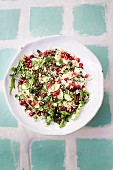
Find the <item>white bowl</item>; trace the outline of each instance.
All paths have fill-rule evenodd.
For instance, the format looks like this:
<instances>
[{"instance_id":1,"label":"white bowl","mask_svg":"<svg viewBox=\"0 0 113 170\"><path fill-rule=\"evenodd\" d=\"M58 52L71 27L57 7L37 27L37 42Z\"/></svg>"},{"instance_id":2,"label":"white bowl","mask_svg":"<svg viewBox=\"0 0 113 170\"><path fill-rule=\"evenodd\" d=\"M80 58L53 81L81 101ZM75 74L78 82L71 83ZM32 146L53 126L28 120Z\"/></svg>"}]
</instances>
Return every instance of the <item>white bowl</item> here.
<instances>
[{"instance_id":1,"label":"white bowl","mask_svg":"<svg viewBox=\"0 0 113 170\"><path fill-rule=\"evenodd\" d=\"M81 44L77 42L74 38L65 36L53 36L45 38L44 38L40 40L29 43L22 48L15 57L10 66L5 76L4 82L5 92L5 97L6 95L7 102L11 111L18 121L19 121L25 126L41 134L50 135L63 135L71 133L81 128L87 124L95 115L100 107L102 103L103 97L103 77L102 68L100 63L94 54ZM28 55L29 53L34 52L35 53L38 49L42 51L46 51L44 50L49 49L52 48L56 48L68 51L73 53L82 60L84 64L84 68L86 72L86 73L90 74L92 78L93 79L89 81L88 80L87 87L90 93L90 99L89 101L82 109L77 120L73 121L72 119L71 121L67 123L65 127L61 128L55 123L50 124L52 125L46 126L44 122L44 121L41 120L37 122L34 121L34 119L28 116L20 105L17 99L15 99L15 93L17 92L17 88L13 91L13 95L10 95L9 91L10 83L11 78L10 78L9 74L11 73L10 68L14 66L17 66L19 60L22 56L24 54Z\"/></svg>"}]
</instances>

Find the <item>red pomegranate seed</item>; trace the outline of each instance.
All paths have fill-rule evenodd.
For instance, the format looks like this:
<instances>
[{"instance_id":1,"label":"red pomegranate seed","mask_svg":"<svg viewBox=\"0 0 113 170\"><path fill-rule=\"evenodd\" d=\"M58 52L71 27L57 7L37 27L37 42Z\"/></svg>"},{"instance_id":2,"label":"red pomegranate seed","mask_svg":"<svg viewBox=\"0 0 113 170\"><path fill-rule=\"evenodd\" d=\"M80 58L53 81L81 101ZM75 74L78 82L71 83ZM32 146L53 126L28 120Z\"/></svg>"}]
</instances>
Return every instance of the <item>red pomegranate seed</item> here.
<instances>
[{"instance_id":1,"label":"red pomegranate seed","mask_svg":"<svg viewBox=\"0 0 113 170\"><path fill-rule=\"evenodd\" d=\"M38 112L37 115L40 116L41 116L41 112Z\"/></svg>"},{"instance_id":2,"label":"red pomegranate seed","mask_svg":"<svg viewBox=\"0 0 113 170\"><path fill-rule=\"evenodd\" d=\"M70 79L67 77L63 79L66 81Z\"/></svg>"},{"instance_id":3,"label":"red pomegranate seed","mask_svg":"<svg viewBox=\"0 0 113 170\"><path fill-rule=\"evenodd\" d=\"M54 99L57 100L59 98L56 96L54 96Z\"/></svg>"},{"instance_id":4,"label":"red pomegranate seed","mask_svg":"<svg viewBox=\"0 0 113 170\"><path fill-rule=\"evenodd\" d=\"M65 56L65 59L68 60L69 59L68 56Z\"/></svg>"},{"instance_id":5,"label":"red pomegranate seed","mask_svg":"<svg viewBox=\"0 0 113 170\"><path fill-rule=\"evenodd\" d=\"M31 68L32 68L32 65L30 63L28 67Z\"/></svg>"},{"instance_id":6,"label":"red pomegranate seed","mask_svg":"<svg viewBox=\"0 0 113 170\"><path fill-rule=\"evenodd\" d=\"M24 83L21 81L19 81L18 84L21 85Z\"/></svg>"},{"instance_id":7,"label":"red pomegranate seed","mask_svg":"<svg viewBox=\"0 0 113 170\"><path fill-rule=\"evenodd\" d=\"M42 106L45 104L41 102L40 101L39 105Z\"/></svg>"},{"instance_id":8,"label":"red pomegranate seed","mask_svg":"<svg viewBox=\"0 0 113 170\"><path fill-rule=\"evenodd\" d=\"M46 105L49 107L53 104L50 102Z\"/></svg>"},{"instance_id":9,"label":"red pomegranate seed","mask_svg":"<svg viewBox=\"0 0 113 170\"><path fill-rule=\"evenodd\" d=\"M72 76L76 75L75 71L74 73L73 71Z\"/></svg>"},{"instance_id":10,"label":"red pomegranate seed","mask_svg":"<svg viewBox=\"0 0 113 170\"><path fill-rule=\"evenodd\" d=\"M79 67L83 69L83 63L79 63Z\"/></svg>"},{"instance_id":11,"label":"red pomegranate seed","mask_svg":"<svg viewBox=\"0 0 113 170\"><path fill-rule=\"evenodd\" d=\"M22 105L25 107L27 107L27 104L25 103Z\"/></svg>"},{"instance_id":12,"label":"red pomegranate seed","mask_svg":"<svg viewBox=\"0 0 113 170\"><path fill-rule=\"evenodd\" d=\"M63 109L63 107L61 106L59 106L59 110L62 111Z\"/></svg>"},{"instance_id":13,"label":"red pomegranate seed","mask_svg":"<svg viewBox=\"0 0 113 170\"><path fill-rule=\"evenodd\" d=\"M89 76L89 74L87 74L86 73L85 78L88 78Z\"/></svg>"},{"instance_id":14,"label":"red pomegranate seed","mask_svg":"<svg viewBox=\"0 0 113 170\"><path fill-rule=\"evenodd\" d=\"M74 68L71 68L70 71L73 72L74 72Z\"/></svg>"},{"instance_id":15,"label":"red pomegranate seed","mask_svg":"<svg viewBox=\"0 0 113 170\"><path fill-rule=\"evenodd\" d=\"M80 62L80 58L76 58L76 61L79 62Z\"/></svg>"},{"instance_id":16,"label":"red pomegranate seed","mask_svg":"<svg viewBox=\"0 0 113 170\"><path fill-rule=\"evenodd\" d=\"M36 73L35 76L37 79L39 77L38 73Z\"/></svg>"},{"instance_id":17,"label":"red pomegranate seed","mask_svg":"<svg viewBox=\"0 0 113 170\"><path fill-rule=\"evenodd\" d=\"M72 86L75 87L75 82L72 82Z\"/></svg>"},{"instance_id":18,"label":"red pomegranate seed","mask_svg":"<svg viewBox=\"0 0 113 170\"><path fill-rule=\"evenodd\" d=\"M31 103L32 103L32 100L29 99L28 102Z\"/></svg>"},{"instance_id":19,"label":"red pomegranate seed","mask_svg":"<svg viewBox=\"0 0 113 170\"><path fill-rule=\"evenodd\" d=\"M21 100L19 101L20 105L23 105L25 102L25 100Z\"/></svg>"},{"instance_id":20,"label":"red pomegranate seed","mask_svg":"<svg viewBox=\"0 0 113 170\"><path fill-rule=\"evenodd\" d=\"M55 80L52 80L52 84L55 84Z\"/></svg>"},{"instance_id":21,"label":"red pomegranate seed","mask_svg":"<svg viewBox=\"0 0 113 170\"><path fill-rule=\"evenodd\" d=\"M60 84L61 84L61 79L59 79L57 83Z\"/></svg>"},{"instance_id":22,"label":"red pomegranate seed","mask_svg":"<svg viewBox=\"0 0 113 170\"><path fill-rule=\"evenodd\" d=\"M25 83L29 81L27 79L23 81L25 82L22 83Z\"/></svg>"},{"instance_id":23,"label":"red pomegranate seed","mask_svg":"<svg viewBox=\"0 0 113 170\"><path fill-rule=\"evenodd\" d=\"M69 90L70 89L70 85L69 85L65 88Z\"/></svg>"},{"instance_id":24,"label":"red pomegranate seed","mask_svg":"<svg viewBox=\"0 0 113 170\"><path fill-rule=\"evenodd\" d=\"M49 88L51 87L51 84L49 83L48 82L46 86Z\"/></svg>"},{"instance_id":25,"label":"red pomegranate seed","mask_svg":"<svg viewBox=\"0 0 113 170\"><path fill-rule=\"evenodd\" d=\"M59 96L60 90L59 88L56 92L57 96L58 94Z\"/></svg>"},{"instance_id":26,"label":"red pomegranate seed","mask_svg":"<svg viewBox=\"0 0 113 170\"><path fill-rule=\"evenodd\" d=\"M80 85L76 85L76 89L81 89L81 86Z\"/></svg>"},{"instance_id":27,"label":"red pomegranate seed","mask_svg":"<svg viewBox=\"0 0 113 170\"><path fill-rule=\"evenodd\" d=\"M34 112L30 112L29 115L31 118L35 113Z\"/></svg>"},{"instance_id":28,"label":"red pomegranate seed","mask_svg":"<svg viewBox=\"0 0 113 170\"><path fill-rule=\"evenodd\" d=\"M76 110L72 108L71 111L72 113Z\"/></svg>"},{"instance_id":29,"label":"red pomegranate seed","mask_svg":"<svg viewBox=\"0 0 113 170\"><path fill-rule=\"evenodd\" d=\"M37 105L35 104L37 103L32 101L31 104L33 106Z\"/></svg>"},{"instance_id":30,"label":"red pomegranate seed","mask_svg":"<svg viewBox=\"0 0 113 170\"><path fill-rule=\"evenodd\" d=\"M42 93L41 96L44 97L47 95L44 93Z\"/></svg>"},{"instance_id":31,"label":"red pomegranate seed","mask_svg":"<svg viewBox=\"0 0 113 170\"><path fill-rule=\"evenodd\" d=\"M84 101L85 100L85 96L82 96L82 100Z\"/></svg>"},{"instance_id":32,"label":"red pomegranate seed","mask_svg":"<svg viewBox=\"0 0 113 170\"><path fill-rule=\"evenodd\" d=\"M30 110L31 110L31 107L29 105L27 109Z\"/></svg>"}]
</instances>

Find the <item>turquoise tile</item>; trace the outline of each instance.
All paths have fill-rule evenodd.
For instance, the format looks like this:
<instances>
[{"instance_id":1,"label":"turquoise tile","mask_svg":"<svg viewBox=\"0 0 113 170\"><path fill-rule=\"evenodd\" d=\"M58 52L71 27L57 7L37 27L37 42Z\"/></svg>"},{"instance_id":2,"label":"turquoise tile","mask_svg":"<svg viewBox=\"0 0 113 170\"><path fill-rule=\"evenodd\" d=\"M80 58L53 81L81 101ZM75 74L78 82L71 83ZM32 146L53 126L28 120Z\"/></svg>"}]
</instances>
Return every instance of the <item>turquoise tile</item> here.
<instances>
[{"instance_id":1,"label":"turquoise tile","mask_svg":"<svg viewBox=\"0 0 113 170\"><path fill-rule=\"evenodd\" d=\"M13 9L9 10L0 10L0 40L7 40L16 39L17 35L19 20L20 14L20 10L18 9Z\"/></svg>"},{"instance_id":2,"label":"turquoise tile","mask_svg":"<svg viewBox=\"0 0 113 170\"><path fill-rule=\"evenodd\" d=\"M17 51L14 49L0 49L0 80L2 80L3 79L8 67L11 62L11 61L14 57Z\"/></svg>"},{"instance_id":3,"label":"turquoise tile","mask_svg":"<svg viewBox=\"0 0 113 170\"><path fill-rule=\"evenodd\" d=\"M111 118L112 120L111 116L112 118L111 114L109 100L109 96L107 92L105 92L104 95L104 97L102 105L95 117L87 124L87 126L91 126L95 127L99 126L103 126L111 123Z\"/></svg>"},{"instance_id":4,"label":"turquoise tile","mask_svg":"<svg viewBox=\"0 0 113 170\"><path fill-rule=\"evenodd\" d=\"M32 7L30 11L30 27L31 35L35 37L36 36L44 36L58 34L61 32L63 23L62 18L63 8L61 7Z\"/></svg>"},{"instance_id":5,"label":"turquoise tile","mask_svg":"<svg viewBox=\"0 0 113 170\"><path fill-rule=\"evenodd\" d=\"M18 154L19 156L18 151L18 144L16 142L5 139L1 139L0 142L0 170L17 170L18 164L18 156L19 158Z\"/></svg>"},{"instance_id":6,"label":"turquoise tile","mask_svg":"<svg viewBox=\"0 0 113 170\"><path fill-rule=\"evenodd\" d=\"M81 34L96 35L100 35L104 33L105 32L106 32L105 14L105 7L101 5L95 5L83 4L85 5L75 6L73 10L74 20L73 24L74 28L74 30L79 32Z\"/></svg>"},{"instance_id":7,"label":"turquoise tile","mask_svg":"<svg viewBox=\"0 0 113 170\"><path fill-rule=\"evenodd\" d=\"M87 139L78 139L77 142L77 165L80 170L112 170L113 168L113 141L111 140L100 139L100 140L95 139L91 140Z\"/></svg>"},{"instance_id":8,"label":"turquoise tile","mask_svg":"<svg viewBox=\"0 0 113 170\"><path fill-rule=\"evenodd\" d=\"M56 141L49 140L45 141L37 141L33 142L33 143L31 147L31 156L32 170L62 170L66 169L64 167L64 162L65 146L64 141Z\"/></svg>"},{"instance_id":9,"label":"turquoise tile","mask_svg":"<svg viewBox=\"0 0 113 170\"><path fill-rule=\"evenodd\" d=\"M91 45L87 46L89 49L89 50L93 52L99 60L102 66L103 70L104 78L105 78L108 72L109 68L108 53L108 47L104 46L99 46L93 45L89 46Z\"/></svg>"},{"instance_id":10,"label":"turquoise tile","mask_svg":"<svg viewBox=\"0 0 113 170\"><path fill-rule=\"evenodd\" d=\"M16 120L12 115L7 105L5 97L3 92L0 92L0 127L17 127L18 125L18 124Z\"/></svg>"}]
</instances>

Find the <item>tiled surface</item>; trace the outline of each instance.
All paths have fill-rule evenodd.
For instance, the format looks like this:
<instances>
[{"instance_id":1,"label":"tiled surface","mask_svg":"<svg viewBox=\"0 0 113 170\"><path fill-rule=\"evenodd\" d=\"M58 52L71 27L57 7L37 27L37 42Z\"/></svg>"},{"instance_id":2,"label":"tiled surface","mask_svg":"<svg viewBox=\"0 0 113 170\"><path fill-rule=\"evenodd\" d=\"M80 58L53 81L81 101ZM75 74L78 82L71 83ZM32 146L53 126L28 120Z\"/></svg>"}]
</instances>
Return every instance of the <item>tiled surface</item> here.
<instances>
[{"instance_id":1,"label":"tiled surface","mask_svg":"<svg viewBox=\"0 0 113 170\"><path fill-rule=\"evenodd\" d=\"M19 158L18 144L16 142L5 139L1 139L0 142L0 169L3 170L16 170L18 166L18 156Z\"/></svg>"},{"instance_id":2,"label":"tiled surface","mask_svg":"<svg viewBox=\"0 0 113 170\"><path fill-rule=\"evenodd\" d=\"M0 49L0 69L1 67L0 72L0 80L2 80L3 79L9 65L11 61L14 57L17 51L14 49L9 49L5 48L7 49Z\"/></svg>"},{"instance_id":3,"label":"tiled surface","mask_svg":"<svg viewBox=\"0 0 113 170\"><path fill-rule=\"evenodd\" d=\"M111 170L113 167L113 141L111 140L99 139L101 140L93 139L94 140L84 139L85 140L78 139L77 142L77 157L78 163L77 165L80 170Z\"/></svg>"},{"instance_id":4,"label":"tiled surface","mask_svg":"<svg viewBox=\"0 0 113 170\"><path fill-rule=\"evenodd\" d=\"M110 109L109 97L108 93L105 92L104 95L103 103L102 103L101 107L96 115L87 125L87 126L91 126L95 127L100 126L104 126L111 123L111 118L112 120L111 115L112 117Z\"/></svg>"},{"instance_id":5,"label":"tiled surface","mask_svg":"<svg viewBox=\"0 0 113 170\"><path fill-rule=\"evenodd\" d=\"M32 166L32 170L54 170L52 169L57 170L62 170L66 169L64 167L64 162L65 148L64 141L40 141L36 142L33 142L32 146L31 147L31 152Z\"/></svg>"},{"instance_id":6,"label":"tiled surface","mask_svg":"<svg viewBox=\"0 0 113 170\"><path fill-rule=\"evenodd\" d=\"M96 35L100 35L104 33L105 32L106 32L105 14L105 7L100 5L93 5L85 4L83 5L74 7L73 13L74 15L74 23L73 23L75 31L81 32L79 33L81 34Z\"/></svg>"},{"instance_id":7,"label":"tiled surface","mask_svg":"<svg viewBox=\"0 0 113 170\"><path fill-rule=\"evenodd\" d=\"M19 22L20 10L18 9L14 9L10 10L0 10L0 24L1 22L0 27L0 40L15 39L17 38L18 26Z\"/></svg>"},{"instance_id":8,"label":"tiled surface","mask_svg":"<svg viewBox=\"0 0 113 170\"><path fill-rule=\"evenodd\" d=\"M32 7L30 10L30 27L31 35L34 36L44 36L49 35L60 34L60 33L62 29L62 23L63 25L62 18L63 8L61 7ZM36 19L37 17L37 21Z\"/></svg>"},{"instance_id":9,"label":"tiled surface","mask_svg":"<svg viewBox=\"0 0 113 170\"><path fill-rule=\"evenodd\" d=\"M107 76L109 69L108 71L109 67L108 54L108 47L104 46L100 46L90 45L92 46L87 46L89 49L90 50L96 55L100 62L102 66L104 77L106 77L106 74Z\"/></svg>"},{"instance_id":10,"label":"tiled surface","mask_svg":"<svg viewBox=\"0 0 113 170\"><path fill-rule=\"evenodd\" d=\"M112 106L113 98L113 90L112 86L113 82L113 41L113 18L112 20L113 12L113 4L112 0L96 0L74 1L72 0L68 1L62 0L58 1L46 0L41 1L27 0L0 0L0 170L17 170L15 169L24 170L78 170L109 170L113 169L113 128L112 121L113 104ZM46 136L37 134L25 128L19 123L15 119L11 114L4 97L3 88L3 79L8 66L16 53L26 42L49 35L54 35L57 34L63 34L70 35L88 47L97 57L99 59L102 66L104 77L104 99L102 105L97 114L87 125L87 126L72 134L65 136Z\"/></svg>"},{"instance_id":11,"label":"tiled surface","mask_svg":"<svg viewBox=\"0 0 113 170\"><path fill-rule=\"evenodd\" d=\"M6 102L5 97L3 92L0 92L0 127L17 127L18 124L16 120L12 115Z\"/></svg>"}]
</instances>

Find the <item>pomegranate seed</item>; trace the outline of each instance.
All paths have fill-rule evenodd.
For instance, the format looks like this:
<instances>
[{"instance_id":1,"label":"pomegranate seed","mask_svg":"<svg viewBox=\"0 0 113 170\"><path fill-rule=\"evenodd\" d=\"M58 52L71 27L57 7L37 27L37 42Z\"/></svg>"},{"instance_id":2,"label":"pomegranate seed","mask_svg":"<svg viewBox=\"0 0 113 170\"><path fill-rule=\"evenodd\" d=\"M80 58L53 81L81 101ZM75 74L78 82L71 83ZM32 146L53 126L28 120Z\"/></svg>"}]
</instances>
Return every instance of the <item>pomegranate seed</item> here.
<instances>
[{"instance_id":1,"label":"pomegranate seed","mask_svg":"<svg viewBox=\"0 0 113 170\"><path fill-rule=\"evenodd\" d=\"M35 104L37 103L32 101L31 104L33 106L37 105Z\"/></svg>"},{"instance_id":2,"label":"pomegranate seed","mask_svg":"<svg viewBox=\"0 0 113 170\"><path fill-rule=\"evenodd\" d=\"M68 58L69 57L65 56L65 59L68 60Z\"/></svg>"},{"instance_id":3,"label":"pomegranate seed","mask_svg":"<svg viewBox=\"0 0 113 170\"><path fill-rule=\"evenodd\" d=\"M75 82L72 82L72 86L75 87Z\"/></svg>"},{"instance_id":4,"label":"pomegranate seed","mask_svg":"<svg viewBox=\"0 0 113 170\"><path fill-rule=\"evenodd\" d=\"M25 100L21 100L19 101L20 105L23 105L25 102Z\"/></svg>"},{"instance_id":5,"label":"pomegranate seed","mask_svg":"<svg viewBox=\"0 0 113 170\"><path fill-rule=\"evenodd\" d=\"M72 108L71 111L72 113L76 110Z\"/></svg>"},{"instance_id":6,"label":"pomegranate seed","mask_svg":"<svg viewBox=\"0 0 113 170\"><path fill-rule=\"evenodd\" d=\"M30 63L28 67L31 68L32 68L32 65Z\"/></svg>"},{"instance_id":7,"label":"pomegranate seed","mask_svg":"<svg viewBox=\"0 0 113 170\"><path fill-rule=\"evenodd\" d=\"M59 98L56 96L54 96L54 99L57 100Z\"/></svg>"},{"instance_id":8,"label":"pomegranate seed","mask_svg":"<svg viewBox=\"0 0 113 170\"><path fill-rule=\"evenodd\" d=\"M76 89L81 89L81 86L80 85L76 85Z\"/></svg>"},{"instance_id":9,"label":"pomegranate seed","mask_svg":"<svg viewBox=\"0 0 113 170\"><path fill-rule=\"evenodd\" d=\"M38 73L36 73L35 76L37 79L39 77Z\"/></svg>"},{"instance_id":10,"label":"pomegranate seed","mask_svg":"<svg viewBox=\"0 0 113 170\"><path fill-rule=\"evenodd\" d=\"M63 109L63 107L61 106L59 106L59 110L62 111Z\"/></svg>"},{"instance_id":11,"label":"pomegranate seed","mask_svg":"<svg viewBox=\"0 0 113 170\"><path fill-rule=\"evenodd\" d=\"M60 89L59 88L56 92L57 96L60 92Z\"/></svg>"},{"instance_id":12,"label":"pomegranate seed","mask_svg":"<svg viewBox=\"0 0 113 170\"><path fill-rule=\"evenodd\" d=\"M82 96L82 100L84 101L85 100L85 96Z\"/></svg>"},{"instance_id":13,"label":"pomegranate seed","mask_svg":"<svg viewBox=\"0 0 113 170\"><path fill-rule=\"evenodd\" d=\"M30 59L35 57L34 56L34 55L30 55Z\"/></svg>"},{"instance_id":14,"label":"pomegranate seed","mask_svg":"<svg viewBox=\"0 0 113 170\"><path fill-rule=\"evenodd\" d=\"M67 77L63 79L66 81L70 79Z\"/></svg>"},{"instance_id":15,"label":"pomegranate seed","mask_svg":"<svg viewBox=\"0 0 113 170\"><path fill-rule=\"evenodd\" d=\"M57 83L60 84L61 84L61 79L59 79Z\"/></svg>"},{"instance_id":16,"label":"pomegranate seed","mask_svg":"<svg viewBox=\"0 0 113 170\"><path fill-rule=\"evenodd\" d=\"M69 60L70 58L70 60L74 60L74 57L70 56Z\"/></svg>"},{"instance_id":17,"label":"pomegranate seed","mask_svg":"<svg viewBox=\"0 0 113 170\"><path fill-rule=\"evenodd\" d=\"M21 81L19 81L18 84L21 85L24 83Z\"/></svg>"},{"instance_id":18,"label":"pomegranate seed","mask_svg":"<svg viewBox=\"0 0 113 170\"><path fill-rule=\"evenodd\" d=\"M55 80L52 80L52 84L55 84Z\"/></svg>"},{"instance_id":19,"label":"pomegranate seed","mask_svg":"<svg viewBox=\"0 0 113 170\"><path fill-rule=\"evenodd\" d=\"M49 107L53 104L50 102L46 105Z\"/></svg>"},{"instance_id":20,"label":"pomegranate seed","mask_svg":"<svg viewBox=\"0 0 113 170\"><path fill-rule=\"evenodd\" d=\"M27 79L23 81L25 82L22 83L25 83L29 81Z\"/></svg>"},{"instance_id":21,"label":"pomegranate seed","mask_svg":"<svg viewBox=\"0 0 113 170\"><path fill-rule=\"evenodd\" d=\"M53 62L55 59L56 58L52 58Z\"/></svg>"},{"instance_id":22,"label":"pomegranate seed","mask_svg":"<svg viewBox=\"0 0 113 170\"><path fill-rule=\"evenodd\" d=\"M38 96L35 96L35 100L38 101Z\"/></svg>"},{"instance_id":23,"label":"pomegranate seed","mask_svg":"<svg viewBox=\"0 0 113 170\"><path fill-rule=\"evenodd\" d=\"M30 116L32 117L35 113L34 112L30 112L29 115Z\"/></svg>"},{"instance_id":24,"label":"pomegranate seed","mask_svg":"<svg viewBox=\"0 0 113 170\"><path fill-rule=\"evenodd\" d=\"M41 96L44 97L47 95L44 93L42 93Z\"/></svg>"},{"instance_id":25,"label":"pomegranate seed","mask_svg":"<svg viewBox=\"0 0 113 170\"><path fill-rule=\"evenodd\" d=\"M70 85L69 85L65 88L69 90L70 89Z\"/></svg>"},{"instance_id":26,"label":"pomegranate seed","mask_svg":"<svg viewBox=\"0 0 113 170\"><path fill-rule=\"evenodd\" d=\"M73 71L72 76L76 75L75 71L74 73Z\"/></svg>"},{"instance_id":27,"label":"pomegranate seed","mask_svg":"<svg viewBox=\"0 0 113 170\"><path fill-rule=\"evenodd\" d=\"M79 62L80 62L80 58L76 58L76 61Z\"/></svg>"},{"instance_id":28,"label":"pomegranate seed","mask_svg":"<svg viewBox=\"0 0 113 170\"><path fill-rule=\"evenodd\" d=\"M73 72L74 72L74 68L71 68L70 71Z\"/></svg>"},{"instance_id":29,"label":"pomegranate seed","mask_svg":"<svg viewBox=\"0 0 113 170\"><path fill-rule=\"evenodd\" d=\"M51 87L51 84L49 83L48 82L46 86L49 88Z\"/></svg>"},{"instance_id":30,"label":"pomegranate seed","mask_svg":"<svg viewBox=\"0 0 113 170\"><path fill-rule=\"evenodd\" d=\"M41 102L40 101L39 105L42 106L45 104Z\"/></svg>"},{"instance_id":31,"label":"pomegranate seed","mask_svg":"<svg viewBox=\"0 0 113 170\"><path fill-rule=\"evenodd\" d=\"M32 71L36 73L37 70L34 70Z\"/></svg>"},{"instance_id":32,"label":"pomegranate seed","mask_svg":"<svg viewBox=\"0 0 113 170\"><path fill-rule=\"evenodd\" d=\"M27 60L30 60L31 59L29 55L27 58Z\"/></svg>"},{"instance_id":33,"label":"pomegranate seed","mask_svg":"<svg viewBox=\"0 0 113 170\"><path fill-rule=\"evenodd\" d=\"M37 115L40 116L41 116L41 112L38 112Z\"/></svg>"},{"instance_id":34,"label":"pomegranate seed","mask_svg":"<svg viewBox=\"0 0 113 170\"><path fill-rule=\"evenodd\" d=\"M83 63L79 63L79 67L83 69Z\"/></svg>"},{"instance_id":35,"label":"pomegranate seed","mask_svg":"<svg viewBox=\"0 0 113 170\"><path fill-rule=\"evenodd\" d=\"M85 78L88 78L89 76L89 74L87 74L86 73Z\"/></svg>"},{"instance_id":36,"label":"pomegranate seed","mask_svg":"<svg viewBox=\"0 0 113 170\"><path fill-rule=\"evenodd\" d=\"M27 109L30 110L31 110L31 107L29 105Z\"/></svg>"},{"instance_id":37,"label":"pomegranate seed","mask_svg":"<svg viewBox=\"0 0 113 170\"><path fill-rule=\"evenodd\" d=\"M58 117L58 120L61 121L61 117Z\"/></svg>"},{"instance_id":38,"label":"pomegranate seed","mask_svg":"<svg viewBox=\"0 0 113 170\"><path fill-rule=\"evenodd\" d=\"M26 80L26 78L24 77L20 78L23 80Z\"/></svg>"},{"instance_id":39,"label":"pomegranate seed","mask_svg":"<svg viewBox=\"0 0 113 170\"><path fill-rule=\"evenodd\" d=\"M25 103L22 105L25 107L27 107L27 104Z\"/></svg>"},{"instance_id":40,"label":"pomegranate seed","mask_svg":"<svg viewBox=\"0 0 113 170\"><path fill-rule=\"evenodd\" d=\"M32 100L29 99L28 102L31 103L32 103Z\"/></svg>"}]
</instances>

